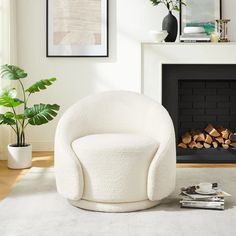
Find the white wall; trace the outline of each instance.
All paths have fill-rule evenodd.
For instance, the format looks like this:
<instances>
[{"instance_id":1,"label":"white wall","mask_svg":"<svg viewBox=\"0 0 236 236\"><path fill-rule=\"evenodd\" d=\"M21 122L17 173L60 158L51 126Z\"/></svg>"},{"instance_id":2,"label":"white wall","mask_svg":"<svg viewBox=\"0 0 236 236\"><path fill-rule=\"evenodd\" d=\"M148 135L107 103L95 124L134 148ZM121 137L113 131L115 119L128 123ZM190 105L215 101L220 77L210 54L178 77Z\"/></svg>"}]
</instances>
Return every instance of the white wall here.
<instances>
[{"instance_id":1,"label":"white wall","mask_svg":"<svg viewBox=\"0 0 236 236\"><path fill-rule=\"evenodd\" d=\"M59 79L55 85L40 94L35 95L31 102L56 103L61 104L61 110L60 115L67 108L84 96L97 92L108 90L121 89L130 90L139 92L141 88L141 46L140 42L148 40L148 30L160 30L163 17L167 14L166 10L162 7L153 7L149 0L109 0L109 6L110 54L110 58L46 58L46 0L17 0L17 7L18 50L18 64L26 70L29 74L29 78L26 84L29 85L37 80L55 76ZM54 135L58 118L45 126L37 127L30 127L28 131L28 142L32 143L35 150L52 150ZM233 19L236 2L231 0L224 0L224 16L232 19L230 27L231 32L230 36L236 40L236 32L232 32L236 25L236 17Z\"/></svg>"}]
</instances>

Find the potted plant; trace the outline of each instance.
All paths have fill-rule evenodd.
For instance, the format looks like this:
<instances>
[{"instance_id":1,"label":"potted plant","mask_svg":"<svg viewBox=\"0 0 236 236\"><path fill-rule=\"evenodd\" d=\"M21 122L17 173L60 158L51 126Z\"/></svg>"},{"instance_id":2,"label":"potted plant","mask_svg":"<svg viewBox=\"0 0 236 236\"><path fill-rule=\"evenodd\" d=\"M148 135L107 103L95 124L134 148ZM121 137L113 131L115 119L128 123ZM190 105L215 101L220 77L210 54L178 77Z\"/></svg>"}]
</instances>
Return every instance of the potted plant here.
<instances>
[{"instance_id":1,"label":"potted plant","mask_svg":"<svg viewBox=\"0 0 236 236\"><path fill-rule=\"evenodd\" d=\"M17 81L19 84L19 89L22 96L19 98L17 98L17 92L15 88L5 88L0 91L0 106L6 107L6 112L0 115L0 125L9 125L15 133L16 137L16 143L8 145L8 167L14 169L20 169L27 168L31 167L32 163L32 146L26 142L25 132L26 128L30 125L36 126L45 124L52 120L57 114L59 110L60 106L56 104L36 104L30 107L28 106L28 102L30 98L33 94L45 89L56 81L56 78L45 79L37 82L25 90L22 80L27 77L27 73L22 69L16 66L7 64L1 66L0 71L1 78L7 80Z\"/></svg>"},{"instance_id":2,"label":"potted plant","mask_svg":"<svg viewBox=\"0 0 236 236\"><path fill-rule=\"evenodd\" d=\"M162 26L162 30L166 30L168 32L168 36L165 39L166 42L175 42L177 36L178 28L178 23L176 18L172 13L172 11L179 11L180 9L180 5L187 5L182 1L184 0L150 0L154 6L156 6L160 4L164 4L165 5L169 12L169 14L163 19Z\"/></svg>"}]
</instances>

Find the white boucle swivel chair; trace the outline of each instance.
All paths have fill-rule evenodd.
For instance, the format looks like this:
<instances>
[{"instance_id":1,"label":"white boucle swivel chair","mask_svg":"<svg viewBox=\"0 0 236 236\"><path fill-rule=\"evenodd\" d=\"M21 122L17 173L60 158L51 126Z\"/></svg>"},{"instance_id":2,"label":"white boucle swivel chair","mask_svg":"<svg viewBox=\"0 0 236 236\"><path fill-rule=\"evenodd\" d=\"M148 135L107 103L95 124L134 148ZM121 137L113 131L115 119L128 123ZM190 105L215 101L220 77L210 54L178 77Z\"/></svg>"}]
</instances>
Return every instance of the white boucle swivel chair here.
<instances>
[{"instance_id":1,"label":"white boucle swivel chair","mask_svg":"<svg viewBox=\"0 0 236 236\"><path fill-rule=\"evenodd\" d=\"M139 210L149 208L156 205L173 191L175 187L176 165L176 158L175 135L172 121L168 113L162 105L142 95L136 93L123 91L110 91L87 97L81 100L66 111L59 122L56 133L55 144L55 162L57 190L61 195L69 200L72 205L82 208L90 210L109 212L125 212Z\"/></svg>"}]
</instances>

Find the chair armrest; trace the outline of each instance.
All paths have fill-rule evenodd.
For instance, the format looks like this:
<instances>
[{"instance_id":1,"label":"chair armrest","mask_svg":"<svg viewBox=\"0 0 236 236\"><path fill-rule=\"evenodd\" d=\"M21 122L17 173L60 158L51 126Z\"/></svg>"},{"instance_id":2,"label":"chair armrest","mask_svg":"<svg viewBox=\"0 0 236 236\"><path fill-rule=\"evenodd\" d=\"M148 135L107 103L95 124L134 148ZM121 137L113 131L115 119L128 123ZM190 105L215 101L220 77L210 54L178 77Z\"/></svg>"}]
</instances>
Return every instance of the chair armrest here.
<instances>
[{"instance_id":1,"label":"chair armrest","mask_svg":"<svg viewBox=\"0 0 236 236\"><path fill-rule=\"evenodd\" d=\"M174 130L175 129L171 128L168 140L167 139L164 143L160 142L160 146L158 150L153 159L149 168L148 179L148 187L147 191L149 200L153 201L157 201L162 199L166 197L173 192L175 188L176 170L176 154L175 135Z\"/></svg>"},{"instance_id":2,"label":"chair armrest","mask_svg":"<svg viewBox=\"0 0 236 236\"><path fill-rule=\"evenodd\" d=\"M66 148L62 149L57 147L55 150L55 160L56 184L58 193L59 193L64 197L71 200L79 200L82 198L84 186L83 174L81 165L78 159L73 152L73 150Z\"/></svg>"},{"instance_id":3,"label":"chair armrest","mask_svg":"<svg viewBox=\"0 0 236 236\"><path fill-rule=\"evenodd\" d=\"M83 171L80 162L78 158L74 152L71 145L74 138L71 134L74 127L73 126L74 122L71 122L70 117L72 116L67 112L61 119L57 127L55 139L55 165L56 181L57 191L64 197L71 200L80 200L82 197L84 188L84 184Z\"/></svg>"}]
</instances>

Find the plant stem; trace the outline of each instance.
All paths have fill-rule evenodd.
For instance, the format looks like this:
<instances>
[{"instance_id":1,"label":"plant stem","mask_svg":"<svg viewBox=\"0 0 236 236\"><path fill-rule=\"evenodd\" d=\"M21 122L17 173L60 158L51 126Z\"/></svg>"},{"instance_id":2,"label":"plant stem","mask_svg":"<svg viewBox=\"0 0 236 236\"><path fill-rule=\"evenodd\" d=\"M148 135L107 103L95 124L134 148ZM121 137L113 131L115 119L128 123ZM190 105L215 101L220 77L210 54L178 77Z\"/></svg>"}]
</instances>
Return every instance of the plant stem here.
<instances>
[{"instance_id":1,"label":"plant stem","mask_svg":"<svg viewBox=\"0 0 236 236\"><path fill-rule=\"evenodd\" d=\"M20 144L20 132L18 122L16 119L16 130L17 142L17 146L21 145ZM16 112L13 106L12 108L13 112L16 117Z\"/></svg>"},{"instance_id":2,"label":"plant stem","mask_svg":"<svg viewBox=\"0 0 236 236\"><path fill-rule=\"evenodd\" d=\"M27 123L24 127L24 129L27 127L29 123L27 121Z\"/></svg>"},{"instance_id":3,"label":"plant stem","mask_svg":"<svg viewBox=\"0 0 236 236\"><path fill-rule=\"evenodd\" d=\"M21 133L20 138L21 146L25 146L25 136L24 132L25 124L24 126L25 122L25 118L24 117L21 125ZM22 90L23 97L24 99L24 111L26 110L27 106L27 101L29 97L26 99L25 89L23 84L19 78L19 82L21 86Z\"/></svg>"},{"instance_id":4,"label":"plant stem","mask_svg":"<svg viewBox=\"0 0 236 236\"><path fill-rule=\"evenodd\" d=\"M25 90L23 84L20 79L18 80L20 84L22 89L22 93L24 98L24 107L26 110L26 99Z\"/></svg>"},{"instance_id":5,"label":"plant stem","mask_svg":"<svg viewBox=\"0 0 236 236\"><path fill-rule=\"evenodd\" d=\"M10 126L14 131L17 135L17 132L15 128L11 125Z\"/></svg>"},{"instance_id":6,"label":"plant stem","mask_svg":"<svg viewBox=\"0 0 236 236\"><path fill-rule=\"evenodd\" d=\"M25 146L25 137L24 130L22 128L21 135L21 145L24 146Z\"/></svg>"},{"instance_id":7,"label":"plant stem","mask_svg":"<svg viewBox=\"0 0 236 236\"><path fill-rule=\"evenodd\" d=\"M31 94L32 93L29 93L26 100L26 105L28 101Z\"/></svg>"},{"instance_id":8,"label":"plant stem","mask_svg":"<svg viewBox=\"0 0 236 236\"><path fill-rule=\"evenodd\" d=\"M170 10L170 5L168 0L165 0L165 4L168 10L169 12Z\"/></svg>"}]
</instances>

